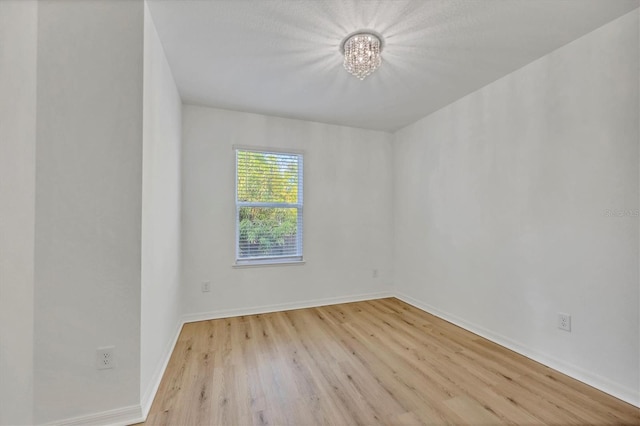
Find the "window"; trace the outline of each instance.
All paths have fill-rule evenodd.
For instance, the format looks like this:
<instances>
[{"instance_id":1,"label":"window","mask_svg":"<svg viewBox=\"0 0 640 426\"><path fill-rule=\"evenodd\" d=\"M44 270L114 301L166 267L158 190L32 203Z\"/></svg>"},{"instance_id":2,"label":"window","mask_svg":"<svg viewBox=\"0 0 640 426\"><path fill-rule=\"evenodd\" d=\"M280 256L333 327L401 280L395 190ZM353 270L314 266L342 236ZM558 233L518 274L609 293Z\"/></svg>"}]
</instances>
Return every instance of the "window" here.
<instances>
[{"instance_id":1,"label":"window","mask_svg":"<svg viewBox=\"0 0 640 426\"><path fill-rule=\"evenodd\" d=\"M303 154L264 150L236 148L236 264L269 263L280 263L302 261L303 209Z\"/></svg>"}]
</instances>

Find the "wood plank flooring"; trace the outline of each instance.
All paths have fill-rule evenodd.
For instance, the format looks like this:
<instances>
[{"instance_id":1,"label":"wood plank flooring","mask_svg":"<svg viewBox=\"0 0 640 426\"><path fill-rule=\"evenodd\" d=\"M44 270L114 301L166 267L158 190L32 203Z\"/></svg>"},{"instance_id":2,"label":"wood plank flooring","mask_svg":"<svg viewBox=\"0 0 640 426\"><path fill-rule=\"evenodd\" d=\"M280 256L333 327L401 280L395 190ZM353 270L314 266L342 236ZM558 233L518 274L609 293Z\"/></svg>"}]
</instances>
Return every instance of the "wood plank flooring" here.
<instances>
[{"instance_id":1,"label":"wood plank flooring","mask_svg":"<svg viewBox=\"0 0 640 426\"><path fill-rule=\"evenodd\" d=\"M147 420L146 425L232 425L473 424L640 425L640 410L606 394L393 298L192 323L184 326Z\"/></svg>"}]
</instances>

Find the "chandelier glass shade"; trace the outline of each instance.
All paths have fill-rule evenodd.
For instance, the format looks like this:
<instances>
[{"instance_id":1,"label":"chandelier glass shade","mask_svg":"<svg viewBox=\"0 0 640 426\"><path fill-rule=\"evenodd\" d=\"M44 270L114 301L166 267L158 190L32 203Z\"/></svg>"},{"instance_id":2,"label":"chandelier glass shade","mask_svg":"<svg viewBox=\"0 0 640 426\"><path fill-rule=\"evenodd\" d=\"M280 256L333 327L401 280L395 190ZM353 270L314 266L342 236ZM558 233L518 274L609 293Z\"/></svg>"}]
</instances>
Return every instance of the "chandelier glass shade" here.
<instances>
[{"instance_id":1,"label":"chandelier glass shade","mask_svg":"<svg viewBox=\"0 0 640 426\"><path fill-rule=\"evenodd\" d=\"M352 34L346 37L341 45L341 50L344 55L344 68L350 73L362 80L376 70L382 62L381 53L383 45L381 36L371 31L364 30Z\"/></svg>"}]
</instances>

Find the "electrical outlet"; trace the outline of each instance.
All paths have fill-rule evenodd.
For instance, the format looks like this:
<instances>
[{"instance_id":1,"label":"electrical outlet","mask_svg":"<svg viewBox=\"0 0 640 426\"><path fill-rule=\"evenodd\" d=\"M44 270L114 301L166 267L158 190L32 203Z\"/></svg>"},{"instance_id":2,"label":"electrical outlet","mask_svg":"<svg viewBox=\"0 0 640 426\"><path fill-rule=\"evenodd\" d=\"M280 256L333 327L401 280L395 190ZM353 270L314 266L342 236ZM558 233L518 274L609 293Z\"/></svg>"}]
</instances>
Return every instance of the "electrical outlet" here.
<instances>
[{"instance_id":1,"label":"electrical outlet","mask_svg":"<svg viewBox=\"0 0 640 426\"><path fill-rule=\"evenodd\" d=\"M571 315L569 314L563 313L559 313L558 316L558 328L567 331L571 332Z\"/></svg>"},{"instance_id":2,"label":"electrical outlet","mask_svg":"<svg viewBox=\"0 0 640 426\"><path fill-rule=\"evenodd\" d=\"M103 347L97 348L96 355L96 369L111 369L115 367L115 361L114 354L115 346L110 346L108 347Z\"/></svg>"},{"instance_id":3,"label":"electrical outlet","mask_svg":"<svg viewBox=\"0 0 640 426\"><path fill-rule=\"evenodd\" d=\"M211 285L210 281L204 281L203 283L202 281L201 290L203 292L210 292L211 290Z\"/></svg>"},{"instance_id":4,"label":"electrical outlet","mask_svg":"<svg viewBox=\"0 0 640 426\"><path fill-rule=\"evenodd\" d=\"M378 269L373 269L372 272L372 277L377 279L379 274Z\"/></svg>"}]
</instances>

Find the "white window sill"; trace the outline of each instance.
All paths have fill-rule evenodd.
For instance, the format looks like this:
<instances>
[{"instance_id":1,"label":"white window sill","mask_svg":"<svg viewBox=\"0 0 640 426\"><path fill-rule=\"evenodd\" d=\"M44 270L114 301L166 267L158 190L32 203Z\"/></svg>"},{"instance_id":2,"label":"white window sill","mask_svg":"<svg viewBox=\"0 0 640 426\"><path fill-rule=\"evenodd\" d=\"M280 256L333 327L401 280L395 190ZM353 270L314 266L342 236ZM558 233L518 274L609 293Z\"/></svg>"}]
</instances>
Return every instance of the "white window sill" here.
<instances>
[{"instance_id":1,"label":"white window sill","mask_svg":"<svg viewBox=\"0 0 640 426\"><path fill-rule=\"evenodd\" d=\"M237 269L259 267L263 267L286 266L300 266L305 264L307 262L304 260L285 260L281 261L273 260L261 260L257 261L253 261L238 263L233 264L232 267Z\"/></svg>"}]
</instances>

